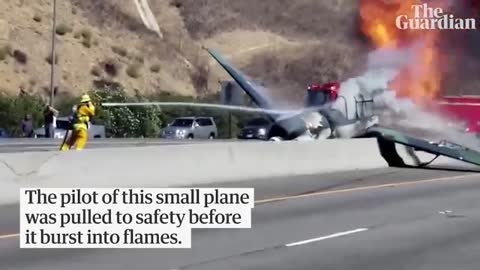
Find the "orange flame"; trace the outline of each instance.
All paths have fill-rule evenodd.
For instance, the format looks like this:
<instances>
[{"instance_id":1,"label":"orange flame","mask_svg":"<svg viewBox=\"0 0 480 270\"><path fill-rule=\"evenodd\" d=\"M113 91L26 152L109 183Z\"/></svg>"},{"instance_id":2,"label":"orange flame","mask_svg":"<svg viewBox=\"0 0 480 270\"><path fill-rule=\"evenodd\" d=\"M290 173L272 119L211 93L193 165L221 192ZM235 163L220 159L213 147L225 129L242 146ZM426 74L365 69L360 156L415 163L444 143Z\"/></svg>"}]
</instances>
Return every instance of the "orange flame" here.
<instances>
[{"instance_id":1,"label":"orange flame","mask_svg":"<svg viewBox=\"0 0 480 270\"><path fill-rule=\"evenodd\" d=\"M417 101L434 97L439 93L441 85L440 60L440 55L437 45L440 35L439 30L414 30L410 29L404 30L397 28L396 23L397 16L405 15L409 18L414 18L415 12L412 6L422 4L422 0L360 0L361 31L368 37L377 48L399 49L411 45L416 41L423 41L422 45L418 49L414 49L414 54L413 61L402 69L397 77L391 84L391 88L397 92L399 96L407 96ZM430 3L428 7L442 7L438 1L435 3Z\"/></svg>"}]
</instances>

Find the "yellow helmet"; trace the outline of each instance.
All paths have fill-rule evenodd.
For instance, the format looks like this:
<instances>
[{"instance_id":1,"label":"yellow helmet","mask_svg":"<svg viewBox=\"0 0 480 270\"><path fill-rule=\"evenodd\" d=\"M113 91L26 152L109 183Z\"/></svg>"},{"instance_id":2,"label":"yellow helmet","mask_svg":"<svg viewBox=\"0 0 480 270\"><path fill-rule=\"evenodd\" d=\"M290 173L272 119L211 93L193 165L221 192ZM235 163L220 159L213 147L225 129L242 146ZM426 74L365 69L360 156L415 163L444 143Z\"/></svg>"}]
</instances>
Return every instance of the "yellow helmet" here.
<instances>
[{"instance_id":1,"label":"yellow helmet","mask_svg":"<svg viewBox=\"0 0 480 270\"><path fill-rule=\"evenodd\" d=\"M86 103L91 101L90 96L87 94L86 94L82 96L81 99L81 103Z\"/></svg>"}]
</instances>

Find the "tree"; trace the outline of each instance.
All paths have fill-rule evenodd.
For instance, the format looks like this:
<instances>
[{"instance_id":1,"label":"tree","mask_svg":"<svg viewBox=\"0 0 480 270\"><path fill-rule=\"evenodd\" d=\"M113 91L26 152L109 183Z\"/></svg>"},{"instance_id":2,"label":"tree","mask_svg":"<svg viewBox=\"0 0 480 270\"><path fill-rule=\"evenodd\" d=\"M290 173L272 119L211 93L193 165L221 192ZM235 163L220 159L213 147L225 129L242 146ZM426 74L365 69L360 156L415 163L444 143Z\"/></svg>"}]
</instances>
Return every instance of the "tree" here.
<instances>
[{"instance_id":1,"label":"tree","mask_svg":"<svg viewBox=\"0 0 480 270\"><path fill-rule=\"evenodd\" d=\"M21 125L22 121L27 114L31 115L35 127L40 127L43 123L43 111L45 107L45 104L43 100L40 96L25 94L21 94L18 96L0 96L0 127L4 128L8 130L11 136L17 136L21 134Z\"/></svg>"},{"instance_id":2,"label":"tree","mask_svg":"<svg viewBox=\"0 0 480 270\"><path fill-rule=\"evenodd\" d=\"M95 123L105 125L108 136L117 137L154 137L158 136L160 128L162 124L161 117L161 112L159 108L150 106L144 107L128 107L124 106L120 107L106 107L98 106L97 114ZM91 92L92 98L96 104L99 104L109 102L122 103L144 101L148 101L138 93L135 97L129 97L121 86L117 85L105 85L104 87L95 90Z\"/></svg>"}]
</instances>

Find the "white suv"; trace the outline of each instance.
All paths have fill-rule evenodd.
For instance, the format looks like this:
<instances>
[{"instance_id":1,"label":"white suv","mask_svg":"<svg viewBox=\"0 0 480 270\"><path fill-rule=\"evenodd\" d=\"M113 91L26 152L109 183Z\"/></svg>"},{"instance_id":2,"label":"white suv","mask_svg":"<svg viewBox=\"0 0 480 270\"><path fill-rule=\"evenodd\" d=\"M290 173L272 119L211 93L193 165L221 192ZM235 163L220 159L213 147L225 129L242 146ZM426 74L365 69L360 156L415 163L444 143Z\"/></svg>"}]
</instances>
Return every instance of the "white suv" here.
<instances>
[{"instance_id":1,"label":"white suv","mask_svg":"<svg viewBox=\"0 0 480 270\"><path fill-rule=\"evenodd\" d=\"M182 117L176 119L165 128L161 132L160 137L168 139L213 139L218 136L218 132L217 127L213 118L211 117Z\"/></svg>"}]
</instances>

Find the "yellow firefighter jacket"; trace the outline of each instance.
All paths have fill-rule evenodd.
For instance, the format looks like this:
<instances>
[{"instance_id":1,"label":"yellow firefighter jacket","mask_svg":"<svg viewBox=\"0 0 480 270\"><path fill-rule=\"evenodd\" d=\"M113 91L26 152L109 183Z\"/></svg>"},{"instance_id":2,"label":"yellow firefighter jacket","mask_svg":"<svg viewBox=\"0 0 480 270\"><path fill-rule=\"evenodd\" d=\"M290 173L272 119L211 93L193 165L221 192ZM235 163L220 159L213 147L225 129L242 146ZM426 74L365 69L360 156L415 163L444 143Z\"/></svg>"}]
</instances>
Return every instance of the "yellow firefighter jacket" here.
<instances>
[{"instance_id":1,"label":"yellow firefighter jacket","mask_svg":"<svg viewBox=\"0 0 480 270\"><path fill-rule=\"evenodd\" d=\"M88 129L88 124L93 116L95 116L95 107L92 103L88 103L88 104L83 103L79 105L77 109L76 116L73 126L74 129L77 130L83 129L86 130Z\"/></svg>"}]
</instances>

